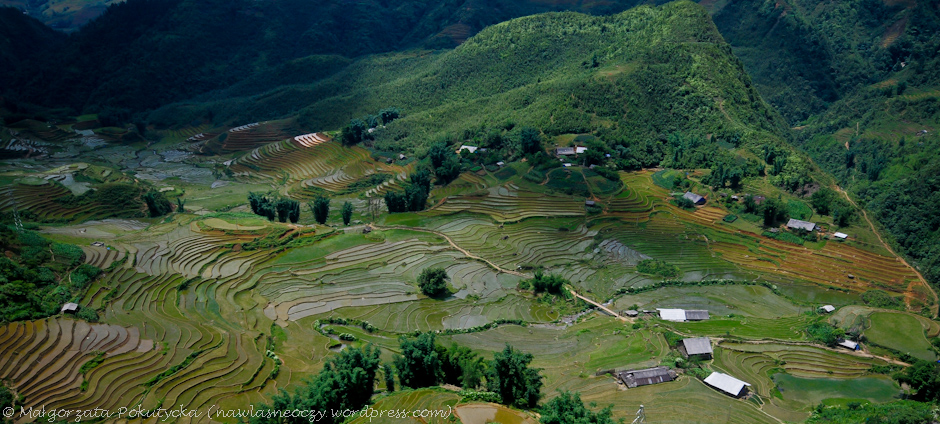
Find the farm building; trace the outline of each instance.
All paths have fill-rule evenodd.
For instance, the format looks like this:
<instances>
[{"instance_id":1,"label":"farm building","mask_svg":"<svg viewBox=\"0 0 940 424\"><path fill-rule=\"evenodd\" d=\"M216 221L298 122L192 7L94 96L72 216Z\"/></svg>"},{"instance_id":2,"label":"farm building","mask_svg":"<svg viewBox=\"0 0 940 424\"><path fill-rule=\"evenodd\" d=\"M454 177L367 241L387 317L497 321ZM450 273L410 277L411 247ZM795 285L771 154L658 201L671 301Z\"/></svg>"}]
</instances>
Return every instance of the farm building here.
<instances>
[{"instance_id":1,"label":"farm building","mask_svg":"<svg viewBox=\"0 0 940 424\"><path fill-rule=\"evenodd\" d=\"M683 197L693 202L694 204L699 205L704 205L706 201L706 198L700 195L688 191L683 194Z\"/></svg>"},{"instance_id":2,"label":"farm building","mask_svg":"<svg viewBox=\"0 0 940 424\"><path fill-rule=\"evenodd\" d=\"M671 321L682 322L686 320L685 315L685 311L681 309L661 309L657 308L660 314L660 318L667 321Z\"/></svg>"},{"instance_id":3,"label":"farm building","mask_svg":"<svg viewBox=\"0 0 940 424\"><path fill-rule=\"evenodd\" d=\"M591 200L586 200L585 203L586 206L595 206L595 201Z\"/></svg>"},{"instance_id":4,"label":"farm building","mask_svg":"<svg viewBox=\"0 0 940 424\"><path fill-rule=\"evenodd\" d=\"M819 308L822 312L829 313L834 312L836 308L832 305L825 305Z\"/></svg>"},{"instance_id":5,"label":"farm building","mask_svg":"<svg viewBox=\"0 0 940 424\"><path fill-rule=\"evenodd\" d=\"M555 154L559 156L575 155L577 153L576 152L575 148L569 147L560 147L555 149Z\"/></svg>"},{"instance_id":6,"label":"farm building","mask_svg":"<svg viewBox=\"0 0 940 424\"><path fill-rule=\"evenodd\" d=\"M856 342L849 340L843 340L839 342L838 341L837 345L854 351L855 350L859 350L859 346Z\"/></svg>"},{"instance_id":7,"label":"farm building","mask_svg":"<svg viewBox=\"0 0 940 424\"><path fill-rule=\"evenodd\" d=\"M708 310L685 310L686 321L700 321L710 319Z\"/></svg>"},{"instance_id":8,"label":"farm building","mask_svg":"<svg viewBox=\"0 0 940 424\"><path fill-rule=\"evenodd\" d=\"M713 354L713 350L710 339L707 337L702 337L698 338L688 338L681 341L679 345L679 350L682 355L686 357L698 357L704 359L711 359Z\"/></svg>"},{"instance_id":9,"label":"farm building","mask_svg":"<svg viewBox=\"0 0 940 424\"><path fill-rule=\"evenodd\" d=\"M104 247L105 245L104 243L99 241L94 241L96 242L91 243L91 246L100 247Z\"/></svg>"},{"instance_id":10,"label":"farm building","mask_svg":"<svg viewBox=\"0 0 940 424\"><path fill-rule=\"evenodd\" d=\"M729 375L717 372L712 372L704 381L706 384L727 394L736 398L745 396L748 390L747 388L750 384L735 378Z\"/></svg>"},{"instance_id":11,"label":"farm building","mask_svg":"<svg viewBox=\"0 0 940 424\"><path fill-rule=\"evenodd\" d=\"M624 312L625 315L629 317L637 317L639 314L639 312L635 310L628 310Z\"/></svg>"},{"instance_id":12,"label":"farm building","mask_svg":"<svg viewBox=\"0 0 940 424\"><path fill-rule=\"evenodd\" d=\"M586 147L580 146L576 146L575 148L575 152L576 154L580 154L584 153L589 149Z\"/></svg>"},{"instance_id":13,"label":"farm building","mask_svg":"<svg viewBox=\"0 0 940 424\"><path fill-rule=\"evenodd\" d=\"M647 369L622 371L617 373L617 378L628 388L636 388L636 387L672 381L678 376L675 371L665 367L655 367Z\"/></svg>"},{"instance_id":14,"label":"farm building","mask_svg":"<svg viewBox=\"0 0 940 424\"><path fill-rule=\"evenodd\" d=\"M672 309L665 309L657 308L661 319L669 321L683 322L686 321L697 321L709 319L709 313L705 310L694 310Z\"/></svg>"},{"instance_id":15,"label":"farm building","mask_svg":"<svg viewBox=\"0 0 940 424\"><path fill-rule=\"evenodd\" d=\"M69 302L71 303L68 303L64 304L61 310L62 313L73 313L73 314L77 312L80 306L76 303Z\"/></svg>"},{"instance_id":16,"label":"farm building","mask_svg":"<svg viewBox=\"0 0 940 424\"><path fill-rule=\"evenodd\" d=\"M461 145L457 152L459 153L463 151L463 150L467 150L470 154L475 153L475 152L478 148L477 146L463 145Z\"/></svg>"},{"instance_id":17,"label":"farm building","mask_svg":"<svg viewBox=\"0 0 940 424\"><path fill-rule=\"evenodd\" d=\"M848 235L844 233L838 232L837 232L833 234L833 238L834 237L838 239L843 240L847 239Z\"/></svg>"},{"instance_id":18,"label":"farm building","mask_svg":"<svg viewBox=\"0 0 940 424\"><path fill-rule=\"evenodd\" d=\"M801 229L807 231L814 231L819 227L815 223L794 219L791 218L787 223L787 227L791 229Z\"/></svg>"},{"instance_id":19,"label":"farm building","mask_svg":"<svg viewBox=\"0 0 940 424\"><path fill-rule=\"evenodd\" d=\"M499 161L495 163L497 164L496 165L500 167L504 166L505 163L503 161Z\"/></svg>"}]
</instances>

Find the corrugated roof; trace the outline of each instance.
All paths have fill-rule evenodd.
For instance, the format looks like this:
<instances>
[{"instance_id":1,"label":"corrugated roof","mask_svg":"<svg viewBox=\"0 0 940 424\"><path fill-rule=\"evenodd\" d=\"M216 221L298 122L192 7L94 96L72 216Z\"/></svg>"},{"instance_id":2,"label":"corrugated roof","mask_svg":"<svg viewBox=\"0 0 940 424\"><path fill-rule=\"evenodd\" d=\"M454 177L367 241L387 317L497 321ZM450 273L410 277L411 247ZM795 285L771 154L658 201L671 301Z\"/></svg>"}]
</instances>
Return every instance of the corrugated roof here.
<instances>
[{"instance_id":1,"label":"corrugated roof","mask_svg":"<svg viewBox=\"0 0 940 424\"><path fill-rule=\"evenodd\" d=\"M617 373L620 380L629 388L672 381L675 379L675 373L665 367L655 367L647 369L624 371Z\"/></svg>"},{"instance_id":2,"label":"corrugated roof","mask_svg":"<svg viewBox=\"0 0 940 424\"><path fill-rule=\"evenodd\" d=\"M685 311L681 309L663 309L657 308L660 314L660 318L664 320L671 321L677 321L681 322L686 320Z\"/></svg>"},{"instance_id":3,"label":"corrugated roof","mask_svg":"<svg viewBox=\"0 0 940 424\"><path fill-rule=\"evenodd\" d=\"M833 312L836 308L832 305L826 305L819 308L827 312Z\"/></svg>"},{"instance_id":4,"label":"corrugated roof","mask_svg":"<svg viewBox=\"0 0 940 424\"><path fill-rule=\"evenodd\" d=\"M736 397L740 395L745 386L750 386L750 384L735 378L729 375L717 372L714 372L704 380L705 383L717 389Z\"/></svg>"},{"instance_id":5,"label":"corrugated roof","mask_svg":"<svg viewBox=\"0 0 940 424\"><path fill-rule=\"evenodd\" d=\"M686 310L685 313L686 320L709 320L709 312L706 310Z\"/></svg>"},{"instance_id":6,"label":"corrugated roof","mask_svg":"<svg viewBox=\"0 0 940 424\"><path fill-rule=\"evenodd\" d=\"M556 148L556 154L559 155L574 155L575 153L575 149L571 147L558 147L560 148Z\"/></svg>"},{"instance_id":7,"label":"corrugated roof","mask_svg":"<svg viewBox=\"0 0 940 424\"><path fill-rule=\"evenodd\" d=\"M841 239L845 239L849 236L847 234L839 232L837 232L832 235L835 237Z\"/></svg>"},{"instance_id":8,"label":"corrugated roof","mask_svg":"<svg viewBox=\"0 0 940 424\"><path fill-rule=\"evenodd\" d=\"M470 151L468 152L473 153L479 148L476 146L464 145L460 145L462 146L458 149L458 152L464 150Z\"/></svg>"},{"instance_id":9,"label":"corrugated roof","mask_svg":"<svg viewBox=\"0 0 940 424\"><path fill-rule=\"evenodd\" d=\"M703 196L702 196L688 191L684 193L683 197L693 202L694 203L698 203L704 199Z\"/></svg>"},{"instance_id":10,"label":"corrugated roof","mask_svg":"<svg viewBox=\"0 0 940 424\"><path fill-rule=\"evenodd\" d=\"M856 350L858 346L858 343L848 340L844 340L840 342L839 341L838 345L852 350Z\"/></svg>"},{"instance_id":11,"label":"corrugated roof","mask_svg":"<svg viewBox=\"0 0 940 424\"><path fill-rule=\"evenodd\" d=\"M687 355L713 354L713 350L709 337L702 337L700 338L691 338L683 339L682 342L686 350Z\"/></svg>"},{"instance_id":12,"label":"corrugated roof","mask_svg":"<svg viewBox=\"0 0 940 424\"><path fill-rule=\"evenodd\" d=\"M76 303L71 303L71 302L63 305L61 312L76 312L80 306Z\"/></svg>"},{"instance_id":13,"label":"corrugated roof","mask_svg":"<svg viewBox=\"0 0 940 424\"><path fill-rule=\"evenodd\" d=\"M804 221L791 218L788 222L787 225L788 228L798 229L802 229L808 231L814 231L816 228L816 224L811 222Z\"/></svg>"}]
</instances>

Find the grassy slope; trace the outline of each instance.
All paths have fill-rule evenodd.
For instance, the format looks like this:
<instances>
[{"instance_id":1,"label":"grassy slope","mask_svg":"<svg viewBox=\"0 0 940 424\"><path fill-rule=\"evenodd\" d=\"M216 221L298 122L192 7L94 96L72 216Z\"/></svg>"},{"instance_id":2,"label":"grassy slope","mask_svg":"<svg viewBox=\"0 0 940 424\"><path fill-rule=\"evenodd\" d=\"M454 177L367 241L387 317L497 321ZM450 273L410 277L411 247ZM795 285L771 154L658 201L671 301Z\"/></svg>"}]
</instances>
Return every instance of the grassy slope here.
<instances>
[{"instance_id":1,"label":"grassy slope","mask_svg":"<svg viewBox=\"0 0 940 424\"><path fill-rule=\"evenodd\" d=\"M765 105L703 9L686 1L655 7L644 6L611 17L595 17L572 13L541 14L491 26L453 51L443 53L419 52L370 57L353 63L348 69L313 85L287 87L265 96L215 102L207 107L215 116L240 120L261 118L254 111L290 112L278 105L286 101L294 108L304 99L317 99L300 113L301 123L313 130L339 128L350 119L390 105L401 107L408 115L379 136L378 145L416 148L431 137L484 125L500 125L506 121L535 126L550 135L610 128L611 136L654 141L678 130L698 135L741 133L747 141L776 138L784 123ZM160 116L174 114L201 115L200 106L183 105L160 112Z\"/></svg>"}]
</instances>

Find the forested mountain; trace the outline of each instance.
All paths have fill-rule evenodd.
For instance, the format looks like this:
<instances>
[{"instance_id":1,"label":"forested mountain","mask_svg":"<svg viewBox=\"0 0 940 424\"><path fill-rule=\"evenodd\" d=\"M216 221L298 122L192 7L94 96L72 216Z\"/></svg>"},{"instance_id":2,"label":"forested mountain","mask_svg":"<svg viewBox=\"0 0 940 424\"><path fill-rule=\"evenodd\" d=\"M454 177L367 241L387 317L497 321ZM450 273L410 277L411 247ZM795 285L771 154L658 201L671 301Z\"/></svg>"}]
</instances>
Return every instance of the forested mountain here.
<instances>
[{"instance_id":1,"label":"forested mountain","mask_svg":"<svg viewBox=\"0 0 940 424\"><path fill-rule=\"evenodd\" d=\"M5 69L5 76L10 68L15 68L31 58L37 53L43 50L52 48L65 40L65 36L58 32L51 29L39 22L26 16L16 8L0 7L0 62ZM0 89L5 83L0 81Z\"/></svg>"},{"instance_id":2,"label":"forested mountain","mask_svg":"<svg viewBox=\"0 0 940 424\"><path fill-rule=\"evenodd\" d=\"M495 0L380 2L273 0L261 2L248 0L136 0L110 6L105 14L76 33L61 48L45 49L41 59L22 67L8 79L8 88L17 87L17 95L22 100L49 106L67 106L79 111L111 107L140 111L234 84L250 76L261 76L287 61L312 55L335 54L351 57L412 47L451 48L486 26L519 16L553 10L574 10L603 13L625 10L632 2L577 2L553 4L535 1L504 2ZM24 48L36 48L27 40L23 40Z\"/></svg>"}]
</instances>

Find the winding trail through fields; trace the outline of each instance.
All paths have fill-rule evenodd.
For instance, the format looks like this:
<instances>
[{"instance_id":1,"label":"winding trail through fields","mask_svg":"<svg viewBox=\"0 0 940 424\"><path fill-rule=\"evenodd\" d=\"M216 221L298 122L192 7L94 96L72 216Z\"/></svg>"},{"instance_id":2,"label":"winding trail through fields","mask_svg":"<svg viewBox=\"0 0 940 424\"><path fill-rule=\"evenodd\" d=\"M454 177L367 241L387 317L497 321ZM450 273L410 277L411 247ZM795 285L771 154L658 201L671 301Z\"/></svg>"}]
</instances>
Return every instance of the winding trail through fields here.
<instances>
[{"instance_id":1,"label":"winding trail through fields","mask_svg":"<svg viewBox=\"0 0 940 424\"><path fill-rule=\"evenodd\" d=\"M595 301L592 300L579 294L573 289L569 287L568 289L571 294L580 299L593 305L617 318L624 322L630 321L629 319L618 314L612 310Z\"/></svg>"},{"instance_id":2,"label":"winding trail through fields","mask_svg":"<svg viewBox=\"0 0 940 424\"><path fill-rule=\"evenodd\" d=\"M473 254L456 244L450 237L443 233L436 231L417 227L401 226L394 226L382 227L374 224L369 224L372 228L380 230L387 230L392 229L405 230L429 233L442 237L454 248L462 253L469 258L481 261L487 264L496 270L501 272L526 278L530 277L529 275L512 270L502 268L491 261Z\"/></svg>"},{"instance_id":3,"label":"winding trail through fields","mask_svg":"<svg viewBox=\"0 0 940 424\"><path fill-rule=\"evenodd\" d=\"M880 242L888 252L895 256L901 263L916 274L919 280L920 284L927 288L928 292L932 295L934 304L931 308L931 313L934 317L938 316L938 311L940 311L940 300L936 292L917 269L909 264L902 256L898 254L891 248L889 244L885 242L869 217L866 210L858 206L850 196L839 186L835 185L836 190L843 195L848 202L861 211L863 217L870 227L872 231ZM910 309L912 299L914 301L913 282L912 282L905 293L905 302Z\"/></svg>"}]
</instances>

